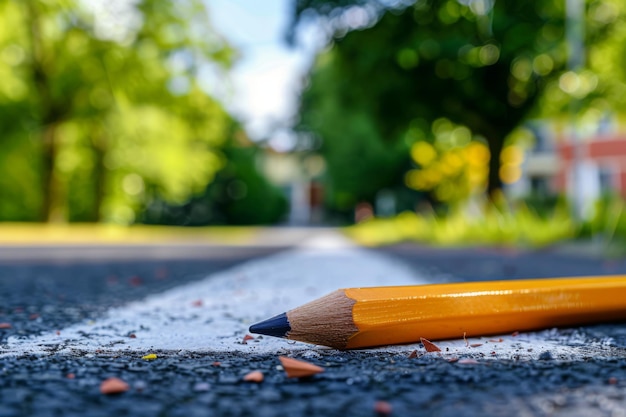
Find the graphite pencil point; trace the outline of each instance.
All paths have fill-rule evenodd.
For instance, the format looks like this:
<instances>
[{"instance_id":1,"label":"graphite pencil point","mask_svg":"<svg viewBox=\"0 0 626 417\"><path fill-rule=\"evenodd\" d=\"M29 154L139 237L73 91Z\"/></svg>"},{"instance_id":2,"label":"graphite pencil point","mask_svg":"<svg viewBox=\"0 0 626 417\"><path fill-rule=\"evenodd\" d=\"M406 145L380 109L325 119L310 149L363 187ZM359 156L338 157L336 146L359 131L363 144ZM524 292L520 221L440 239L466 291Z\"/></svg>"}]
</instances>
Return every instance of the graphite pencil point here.
<instances>
[{"instance_id":1,"label":"graphite pencil point","mask_svg":"<svg viewBox=\"0 0 626 417\"><path fill-rule=\"evenodd\" d=\"M263 321L255 324L250 327L249 330L252 333L284 338L291 329L286 313L283 313Z\"/></svg>"}]
</instances>

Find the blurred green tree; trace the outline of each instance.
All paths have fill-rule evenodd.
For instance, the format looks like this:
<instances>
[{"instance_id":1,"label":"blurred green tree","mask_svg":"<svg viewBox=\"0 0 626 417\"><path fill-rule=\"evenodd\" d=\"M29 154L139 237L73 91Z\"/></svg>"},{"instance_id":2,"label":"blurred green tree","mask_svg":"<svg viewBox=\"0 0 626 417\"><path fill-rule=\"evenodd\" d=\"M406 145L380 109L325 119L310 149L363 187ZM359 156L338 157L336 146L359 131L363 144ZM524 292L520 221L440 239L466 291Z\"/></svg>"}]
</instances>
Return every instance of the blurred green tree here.
<instances>
[{"instance_id":1,"label":"blurred green tree","mask_svg":"<svg viewBox=\"0 0 626 417\"><path fill-rule=\"evenodd\" d=\"M301 99L301 120L296 129L313 132L322 138L319 150L326 160L325 187L325 203L329 208L338 212L348 212L360 201L373 202L377 192L381 189L401 182L410 161L406 145L401 141L387 141L378 128L378 121L373 118L370 111L372 104L359 95L365 94L361 88L351 84L350 77L346 77L345 70L341 65L334 65L334 52L320 56L311 77L311 88L304 93Z\"/></svg>"},{"instance_id":2,"label":"blurred green tree","mask_svg":"<svg viewBox=\"0 0 626 417\"><path fill-rule=\"evenodd\" d=\"M226 161L225 165L216 175L214 179L203 192L195 195L183 204L175 204L158 198L148 201L140 219L141 223L198 226L213 224L247 225L258 224L274 224L283 220L288 208L286 195L264 177L257 168L258 158L262 149L250 141L242 130L235 125L232 133L222 149Z\"/></svg>"},{"instance_id":3,"label":"blurred green tree","mask_svg":"<svg viewBox=\"0 0 626 417\"><path fill-rule=\"evenodd\" d=\"M216 74L214 84L221 82L218 74L227 70L234 57L232 49L211 29L202 0L142 0L117 3L77 1L3 0L0 4L0 145L0 214L6 220L62 221L66 220L131 222L146 200L157 198L182 203L192 194L201 192L226 162L220 149L226 141L233 121L220 105L200 87L196 75L202 71Z\"/></svg>"},{"instance_id":4,"label":"blurred green tree","mask_svg":"<svg viewBox=\"0 0 626 417\"><path fill-rule=\"evenodd\" d=\"M385 150L404 148L406 154L411 145L420 140L434 142L438 121L445 120L471 132L452 139L470 138L474 135L487 143L490 152L487 189L490 195L501 189L500 156L505 139L533 110L547 82L563 68L567 57L563 36L565 12L563 2L538 0L520 2L479 0L421 0L414 2L396 2L397 6L390 8L384 1L350 1L296 0L294 25L312 11L328 17L328 26L335 37L331 47L321 53L311 74L310 86L302 95L300 129L318 133L324 140L322 151L326 153L334 185L342 175L353 175L354 164L343 164L344 158L334 156L335 149L341 148L344 154L353 153L358 160L359 150L378 140L377 147ZM391 168L392 160L384 161L385 156L379 156L379 165L359 167L361 171L372 170L371 176L386 182L385 173L405 169L401 163ZM341 170L343 174L333 173L333 169ZM379 185L371 181L372 189Z\"/></svg>"},{"instance_id":5,"label":"blurred green tree","mask_svg":"<svg viewBox=\"0 0 626 417\"><path fill-rule=\"evenodd\" d=\"M558 114L567 115L562 120L564 124L577 129L584 135L590 127L595 130L606 118L616 114L623 114L626 110L626 3L620 0L588 0L585 5L583 54L580 65L575 68L571 68L549 81L541 98L541 112L550 115Z\"/></svg>"}]
</instances>

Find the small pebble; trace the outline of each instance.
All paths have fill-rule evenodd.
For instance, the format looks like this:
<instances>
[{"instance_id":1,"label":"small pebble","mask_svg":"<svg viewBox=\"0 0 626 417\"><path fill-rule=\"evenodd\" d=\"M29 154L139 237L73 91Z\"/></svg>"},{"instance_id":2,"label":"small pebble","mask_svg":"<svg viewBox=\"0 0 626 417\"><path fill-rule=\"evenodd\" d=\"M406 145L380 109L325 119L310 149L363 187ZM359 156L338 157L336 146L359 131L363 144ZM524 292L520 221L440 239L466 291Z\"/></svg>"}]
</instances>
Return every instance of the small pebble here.
<instances>
[{"instance_id":1,"label":"small pebble","mask_svg":"<svg viewBox=\"0 0 626 417\"><path fill-rule=\"evenodd\" d=\"M209 384L205 382L198 382L193 386L193 390L197 392L205 392L210 390L210 384Z\"/></svg>"},{"instance_id":2,"label":"small pebble","mask_svg":"<svg viewBox=\"0 0 626 417\"><path fill-rule=\"evenodd\" d=\"M134 389L139 392L140 392L144 391L147 387L147 383L143 381L136 381L134 385Z\"/></svg>"}]
</instances>

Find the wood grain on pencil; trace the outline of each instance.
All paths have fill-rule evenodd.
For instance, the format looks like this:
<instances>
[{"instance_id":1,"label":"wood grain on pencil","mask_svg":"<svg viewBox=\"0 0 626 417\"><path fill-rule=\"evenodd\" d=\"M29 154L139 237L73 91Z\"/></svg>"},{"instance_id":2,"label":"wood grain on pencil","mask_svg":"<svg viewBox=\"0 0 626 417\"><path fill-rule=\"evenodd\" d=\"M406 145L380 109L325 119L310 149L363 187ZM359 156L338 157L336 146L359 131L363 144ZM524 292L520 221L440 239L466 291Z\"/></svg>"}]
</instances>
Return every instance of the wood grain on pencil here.
<instances>
[{"instance_id":1,"label":"wood grain on pencil","mask_svg":"<svg viewBox=\"0 0 626 417\"><path fill-rule=\"evenodd\" d=\"M422 338L434 340L487 335L622 320L626 320L626 276L567 278L499 281L384 287L342 289L253 326L249 329L255 333L267 334L310 343L345 349L417 342Z\"/></svg>"}]
</instances>

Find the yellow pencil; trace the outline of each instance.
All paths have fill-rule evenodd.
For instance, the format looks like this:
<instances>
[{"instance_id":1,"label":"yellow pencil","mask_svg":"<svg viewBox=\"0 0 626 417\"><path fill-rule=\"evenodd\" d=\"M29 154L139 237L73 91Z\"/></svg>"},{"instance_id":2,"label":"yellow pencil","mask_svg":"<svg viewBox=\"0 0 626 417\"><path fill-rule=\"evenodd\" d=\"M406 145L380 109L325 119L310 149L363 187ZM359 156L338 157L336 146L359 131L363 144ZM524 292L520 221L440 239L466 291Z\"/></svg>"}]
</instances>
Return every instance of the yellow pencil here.
<instances>
[{"instance_id":1,"label":"yellow pencil","mask_svg":"<svg viewBox=\"0 0 626 417\"><path fill-rule=\"evenodd\" d=\"M599 276L597 277L538 279L421 285L342 289L250 327L251 332L342 349L349 349L416 342L422 338L434 340L460 338L464 336L480 336L567 326L626 320L626 276Z\"/></svg>"}]
</instances>

